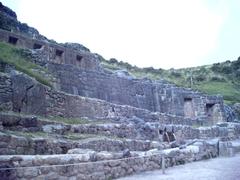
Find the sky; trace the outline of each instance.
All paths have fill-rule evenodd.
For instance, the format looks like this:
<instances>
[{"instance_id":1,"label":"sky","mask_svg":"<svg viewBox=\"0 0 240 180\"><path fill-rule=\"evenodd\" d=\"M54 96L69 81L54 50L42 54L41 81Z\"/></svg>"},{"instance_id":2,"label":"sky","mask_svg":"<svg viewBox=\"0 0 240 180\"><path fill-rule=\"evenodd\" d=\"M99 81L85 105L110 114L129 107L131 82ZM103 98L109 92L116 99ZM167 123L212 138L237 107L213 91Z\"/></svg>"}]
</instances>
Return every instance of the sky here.
<instances>
[{"instance_id":1,"label":"sky","mask_svg":"<svg viewBox=\"0 0 240 180\"><path fill-rule=\"evenodd\" d=\"M230 60L236 60L240 55L240 48L239 44L240 40L240 1L238 0L0 0L3 4L8 6L16 12L19 20L38 29L39 32L48 38L56 40L58 42L76 42L82 44L87 47L93 52L101 55L106 59L114 58L141 67L165 68L163 69L190 67L203 65Z\"/></svg>"}]
</instances>

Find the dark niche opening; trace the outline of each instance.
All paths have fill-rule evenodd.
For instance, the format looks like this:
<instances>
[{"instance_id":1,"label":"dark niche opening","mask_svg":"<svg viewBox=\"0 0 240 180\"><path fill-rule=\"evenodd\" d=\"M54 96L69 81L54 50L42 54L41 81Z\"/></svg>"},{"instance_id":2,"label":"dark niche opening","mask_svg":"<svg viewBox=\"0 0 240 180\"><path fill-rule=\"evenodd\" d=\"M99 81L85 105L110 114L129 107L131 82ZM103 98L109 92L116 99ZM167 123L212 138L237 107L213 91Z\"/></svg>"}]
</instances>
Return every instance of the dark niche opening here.
<instances>
[{"instance_id":1,"label":"dark niche opening","mask_svg":"<svg viewBox=\"0 0 240 180\"><path fill-rule=\"evenodd\" d=\"M207 116L212 116L213 110L213 108L215 104L213 103L207 103L206 106L206 110Z\"/></svg>"},{"instance_id":2,"label":"dark niche opening","mask_svg":"<svg viewBox=\"0 0 240 180\"><path fill-rule=\"evenodd\" d=\"M79 55L77 55L76 58L77 61L81 62L81 61L83 57Z\"/></svg>"},{"instance_id":3,"label":"dark niche opening","mask_svg":"<svg viewBox=\"0 0 240 180\"><path fill-rule=\"evenodd\" d=\"M56 56L61 57L62 57L64 51L58 49L57 48L55 52Z\"/></svg>"},{"instance_id":4,"label":"dark niche opening","mask_svg":"<svg viewBox=\"0 0 240 180\"><path fill-rule=\"evenodd\" d=\"M206 104L206 108L207 110L212 108L215 104L213 103L208 103L210 104Z\"/></svg>"},{"instance_id":5,"label":"dark niche opening","mask_svg":"<svg viewBox=\"0 0 240 180\"><path fill-rule=\"evenodd\" d=\"M159 132L160 136L161 135L163 134L163 130L160 129Z\"/></svg>"},{"instance_id":6,"label":"dark niche opening","mask_svg":"<svg viewBox=\"0 0 240 180\"><path fill-rule=\"evenodd\" d=\"M115 112L115 108L113 106L112 108L112 112Z\"/></svg>"},{"instance_id":7,"label":"dark niche opening","mask_svg":"<svg viewBox=\"0 0 240 180\"><path fill-rule=\"evenodd\" d=\"M15 45L17 44L18 38L11 36L9 36L8 43Z\"/></svg>"},{"instance_id":8,"label":"dark niche opening","mask_svg":"<svg viewBox=\"0 0 240 180\"><path fill-rule=\"evenodd\" d=\"M42 47L42 45L40 44L34 43L33 48L34 49L41 49Z\"/></svg>"},{"instance_id":9,"label":"dark niche opening","mask_svg":"<svg viewBox=\"0 0 240 180\"><path fill-rule=\"evenodd\" d=\"M192 101L192 98L187 98L189 97L185 98L184 97L184 102L187 102Z\"/></svg>"}]
</instances>

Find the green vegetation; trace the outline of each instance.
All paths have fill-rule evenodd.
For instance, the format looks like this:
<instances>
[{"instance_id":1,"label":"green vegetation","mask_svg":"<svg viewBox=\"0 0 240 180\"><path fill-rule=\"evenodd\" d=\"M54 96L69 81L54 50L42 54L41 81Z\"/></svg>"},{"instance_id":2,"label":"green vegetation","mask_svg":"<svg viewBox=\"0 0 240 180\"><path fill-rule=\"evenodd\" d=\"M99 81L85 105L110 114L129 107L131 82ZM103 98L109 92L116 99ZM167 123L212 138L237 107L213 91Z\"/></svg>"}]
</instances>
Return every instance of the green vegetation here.
<instances>
[{"instance_id":1,"label":"green vegetation","mask_svg":"<svg viewBox=\"0 0 240 180\"><path fill-rule=\"evenodd\" d=\"M34 78L39 82L50 87L52 87L51 83L47 79L43 78L39 71L47 72L47 70L40 66L33 63L28 60L29 57L26 57L24 54L23 49L20 49L13 46L9 44L0 42L0 63L3 64L7 64L14 67L17 70L26 74Z\"/></svg>"},{"instance_id":2,"label":"green vegetation","mask_svg":"<svg viewBox=\"0 0 240 180\"><path fill-rule=\"evenodd\" d=\"M80 118L72 118L56 117L48 117L47 121L48 120L53 121L61 123L70 124L98 124L106 122L107 121L100 120L102 121L96 120L91 120ZM43 119L45 118L40 118Z\"/></svg>"},{"instance_id":3,"label":"green vegetation","mask_svg":"<svg viewBox=\"0 0 240 180\"><path fill-rule=\"evenodd\" d=\"M15 131L6 130L4 131L6 134L18 136L22 136L28 138L44 137L48 137L49 134L41 131L31 132Z\"/></svg>"},{"instance_id":4,"label":"green vegetation","mask_svg":"<svg viewBox=\"0 0 240 180\"><path fill-rule=\"evenodd\" d=\"M111 59L108 61L102 58L101 59L101 63L103 67L111 71L122 69L126 69L131 75L137 78L148 78L154 80L165 80L171 83L173 83L179 86L190 88L204 92L210 94L219 94L223 96L225 102L229 104L233 104L240 101L240 58L235 61L227 61L222 63L218 63L211 65L189 68L163 70L165 69L155 69L151 67L145 68L139 68L135 66L131 66L130 64L120 61L120 62L115 59Z\"/></svg>"},{"instance_id":5,"label":"green vegetation","mask_svg":"<svg viewBox=\"0 0 240 180\"><path fill-rule=\"evenodd\" d=\"M90 138L99 137L100 137L100 135L88 134L73 133L68 133L67 135L63 135L64 138L71 140L81 140Z\"/></svg>"},{"instance_id":6,"label":"green vegetation","mask_svg":"<svg viewBox=\"0 0 240 180\"><path fill-rule=\"evenodd\" d=\"M237 102L240 102L240 88L234 84L230 82L205 82L200 85L196 85L196 88L204 92L211 94L219 94L223 95L225 101L229 104Z\"/></svg>"},{"instance_id":7,"label":"green vegetation","mask_svg":"<svg viewBox=\"0 0 240 180\"><path fill-rule=\"evenodd\" d=\"M42 120L52 122L63 123L72 125L77 124L97 124L110 123L108 122L114 123L109 120L92 120L81 118L67 118L58 116L50 117L44 117L37 115L21 113L17 113L12 111L2 111L0 112L1 114L12 115L19 116L23 118L27 117L31 117L35 116L36 117L40 120Z\"/></svg>"}]
</instances>

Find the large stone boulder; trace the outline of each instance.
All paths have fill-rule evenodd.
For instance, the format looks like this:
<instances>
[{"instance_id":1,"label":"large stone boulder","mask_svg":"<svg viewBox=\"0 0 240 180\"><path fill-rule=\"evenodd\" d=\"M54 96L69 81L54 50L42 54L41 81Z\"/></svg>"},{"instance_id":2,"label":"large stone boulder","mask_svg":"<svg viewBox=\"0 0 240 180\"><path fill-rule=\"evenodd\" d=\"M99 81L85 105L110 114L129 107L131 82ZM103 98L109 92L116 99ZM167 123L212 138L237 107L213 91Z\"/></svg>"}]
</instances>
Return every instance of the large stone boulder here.
<instances>
[{"instance_id":1,"label":"large stone boulder","mask_svg":"<svg viewBox=\"0 0 240 180\"><path fill-rule=\"evenodd\" d=\"M37 83L37 81L24 74L20 73L16 72L11 75L11 79L13 92L13 111L21 113L30 113L34 114L45 115L46 113L46 108L45 102L46 104L45 98L46 90L45 86L41 85L42 84Z\"/></svg>"}]
</instances>

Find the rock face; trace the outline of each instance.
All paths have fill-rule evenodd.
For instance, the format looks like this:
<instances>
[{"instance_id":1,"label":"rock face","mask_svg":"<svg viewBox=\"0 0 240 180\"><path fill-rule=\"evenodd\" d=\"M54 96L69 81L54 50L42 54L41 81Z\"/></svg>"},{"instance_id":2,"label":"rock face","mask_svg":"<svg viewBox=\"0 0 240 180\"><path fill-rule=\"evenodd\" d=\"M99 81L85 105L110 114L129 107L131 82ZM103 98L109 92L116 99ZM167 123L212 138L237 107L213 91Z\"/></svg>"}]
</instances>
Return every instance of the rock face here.
<instances>
[{"instance_id":1,"label":"rock face","mask_svg":"<svg viewBox=\"0 0 240 180\"><path fill-rule=\"evenodd\" d=\"M62 45L68 48L71 48L77 51L86 51L90 52L90 50L86 47L80 44L76 43L65 43Z\"/></svg>"},{"instance_id":2,"label":"rock face","mask_svg":"<svg viewBox=\"0 0 240 180\"><path fill-rule=\"evenodd\" d=\"M17 19L17 17L16 13L9 8L5 6L0 2L0 11L6 15L7 15L13 18Z\"/></svg>"},{"instance_id":3,"label":"rock face","mask_svg":"<svg viewBox=\"0 0 240 180\"><path fill-rule=\"evenodd\" d=\"M35 38L41 40L47 40L47 38L39 34L39 32L34 28L28 26L27 24L19 22L17 19L17 17L16 13L9 8L5 6L0 2L0 28L5 30L14 32L19 33L21 33L31 38Z\"/></svg>"}]
</instances>

